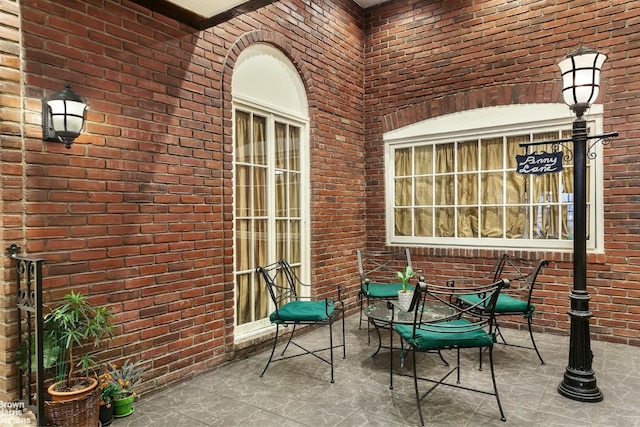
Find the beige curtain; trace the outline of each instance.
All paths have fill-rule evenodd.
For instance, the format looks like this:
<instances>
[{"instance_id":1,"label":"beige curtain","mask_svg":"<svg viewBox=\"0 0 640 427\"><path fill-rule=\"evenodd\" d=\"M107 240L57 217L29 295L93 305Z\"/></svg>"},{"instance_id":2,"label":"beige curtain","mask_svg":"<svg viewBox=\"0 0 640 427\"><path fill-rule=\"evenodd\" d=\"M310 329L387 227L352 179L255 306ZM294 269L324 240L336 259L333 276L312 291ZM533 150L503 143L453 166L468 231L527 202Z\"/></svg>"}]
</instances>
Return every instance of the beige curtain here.
<instances>
[{"instance_id":1,"label":"beige curtain","mask_svg":"<svg viewBox=\"0 0 640 427\"><path fill-rule=\"evenodd\" d=\"M506 184L507 188L506 195L507 199L506 224L505 233L507 238L529 238L530 234L530 208L528 204L530 197L528 192L530 178L526 175L520 174L514 171L517 167L517 161L516 156L526 154L526 150L518 144L529 142L529 137L525 135L521 136L507 137L507 154L506 158L508 171L506 177Z\"/></svg>"},{"instance_id":2,"label":"beige curtain","mask_svg":"<svg viewBox=\"0 0 640 427\"><path fill-rule=\"evenodd\" d=\"M530 136L526 134L505 138L499 137L480 141L472 140L454 143L403 148L395 151L394 202L395 233L400 236L451 237L455 236L467 238L558 238L558 233L562 232L562 238L569 238L572 231L572 196L573 192L572 171L568 167L558 179L558 174L535 175L522 175L515 172L517 164L516 155L526 153L526 149L519 144L530 141ZM556 131L534 135L535 142L559 138ZM541 146L536 150L551 152L551 147ZM457 219L454 210L457 206ZM558 230L560 223L563 230Z\"/></svg>"},{"instance_id":3,"label":"beige curtain","mask_svg":"<svg viewBox=\"0 0 640 427\"><path fill-rule=\"evenodd\" d=\"M235 176L236 185L235 189L236 221L236 267L238 271L249 270L250 272L236 275L236 312L238 324L244 324L266 316L268 308L268 296L260 278L253 271L254 265L264 265L267 260L267 246L266 242L267 222L260 217L266 216L266 181L265 118L237 111L235 129L236 133L235 144L235 157L236 161Z\"/></svg>"}]
</instances>

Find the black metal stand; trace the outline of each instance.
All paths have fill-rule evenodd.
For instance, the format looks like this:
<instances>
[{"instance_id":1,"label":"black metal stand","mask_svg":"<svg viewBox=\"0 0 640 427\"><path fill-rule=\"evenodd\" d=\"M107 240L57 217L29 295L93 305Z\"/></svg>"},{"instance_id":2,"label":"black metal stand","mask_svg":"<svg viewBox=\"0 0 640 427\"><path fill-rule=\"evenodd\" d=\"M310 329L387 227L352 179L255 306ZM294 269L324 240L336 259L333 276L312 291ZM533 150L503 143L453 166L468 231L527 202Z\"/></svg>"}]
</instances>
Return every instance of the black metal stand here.
<instances>
[{"instance_id":1,"label":"black metal stand","mask_svg":"<svg viewBox=\"0 0 640 427\"><path fill-rule=\"evenodd\" d=\"M590 297L587 290L587 273L586 254L587 228L586 224L587 212L586 188L587 180L586 173L587 139L586 122L583 116L584 111L576 110L578 116L573 123L573 131L572 136L574 155L574 245L573 288L570 298L570 343L569 358L563 380L557 389L561 395L574 400L586 402L598 402L603 400L603 393L598 389L592 366L593 354L591 349L589 324L592 314L589 310L589 303Z\"/></svg>"}]
</instances>

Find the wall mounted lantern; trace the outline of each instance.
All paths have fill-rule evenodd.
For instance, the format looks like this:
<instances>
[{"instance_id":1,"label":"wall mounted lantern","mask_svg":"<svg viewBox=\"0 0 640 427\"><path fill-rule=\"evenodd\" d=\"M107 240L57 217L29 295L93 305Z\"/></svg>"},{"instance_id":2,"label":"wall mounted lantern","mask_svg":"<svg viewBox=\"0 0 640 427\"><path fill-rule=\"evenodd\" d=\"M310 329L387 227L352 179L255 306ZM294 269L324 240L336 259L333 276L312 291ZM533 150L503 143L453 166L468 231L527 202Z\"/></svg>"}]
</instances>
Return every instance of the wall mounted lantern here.
<instances>
[{"instance_id":1,"label":"wall mounted lantern","mask_svg":"<svg viewBox=\"0 0 640 427\"><path fill-rule=\"evenodd\" d=\"M587 136L587 124L583 116L585 112L598 97L600 85L601 68L607 57L592 49L581 47L565 57L558 65L562 75L562 92L564 101L577 116L573 123L571 139L574 153L574 214L573 287L570 297L570 341L569 358L563 380L557 389L560 394L571 399L586 402L597 402L602 400L603 396L597 385L592 366L593 354L591 350L589 324L592 314L589 310L590 297L587 288L587 159L589 149L588 140L593 139L603 140L618 133L594 136Z\"/></svg>"},{"instance_id":2,"label":"wall mounted lantern","mask_svg":"<svg viewBox=\"0 0 640 427\"><path fill-rule=\"evenodd\" d=\"M42 100L42 119L43 141L52 141L63 142L68 150L74 140L79 136L84 124L85 114L87 107L86 101L70 88L70 86L67 82L63 91L55 93L47 100L46 98Z\"/></svg>"}]
</instances>

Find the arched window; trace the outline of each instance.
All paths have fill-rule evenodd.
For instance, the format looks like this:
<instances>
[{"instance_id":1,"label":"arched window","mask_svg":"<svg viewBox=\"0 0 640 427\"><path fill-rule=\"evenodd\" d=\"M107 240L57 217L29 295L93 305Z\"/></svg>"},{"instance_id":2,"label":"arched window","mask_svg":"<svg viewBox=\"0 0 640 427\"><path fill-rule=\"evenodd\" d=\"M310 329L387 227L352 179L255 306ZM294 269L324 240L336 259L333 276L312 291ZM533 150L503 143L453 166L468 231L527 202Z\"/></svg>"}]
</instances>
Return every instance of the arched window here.
<instances>
[{"instance_id":1,"label":"arched window","mask_svg":"<svg viewBox=\"0 0 640 427\"><path fill-rule=\"evenodd\" d=\"M309 211L308 192L302 190L309 187L308 158L308 107L304 86L296 69L283 53L268 44L257 44L249 47L240 54L233 72L232 85L234 121L234 210L236 339L258 332L271 324L266 316L273 310L265 285L255 273L257 267L286 258L302 278L308 276L308 268Z\"/></svg>"}]
</instances>

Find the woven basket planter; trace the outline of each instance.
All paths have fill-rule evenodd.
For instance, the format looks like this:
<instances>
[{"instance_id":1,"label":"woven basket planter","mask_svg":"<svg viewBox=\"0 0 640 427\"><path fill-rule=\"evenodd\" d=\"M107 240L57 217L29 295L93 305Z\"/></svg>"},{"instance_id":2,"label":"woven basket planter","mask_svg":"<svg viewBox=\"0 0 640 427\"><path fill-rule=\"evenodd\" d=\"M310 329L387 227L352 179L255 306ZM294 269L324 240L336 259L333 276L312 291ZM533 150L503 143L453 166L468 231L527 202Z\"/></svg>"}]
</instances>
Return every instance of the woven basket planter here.
<instances>
[{"instance_id":1,"label":"woven basket planter","mask_svg":"<svg viewBox=\"0 0 640 427\"><path fill-rule=\"evenodd\" d=\"M45 420L47 426L62 427L99 427L99 421L100 395L100 390L97 388L88 394L80 398L63 401L45 401Z\"/></svg>"}]
</instances>

